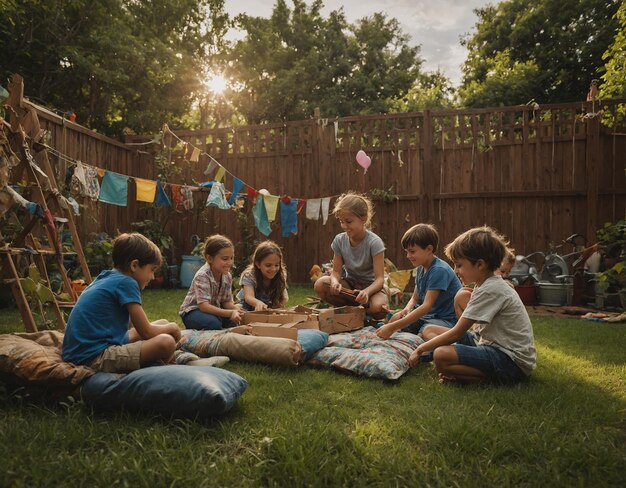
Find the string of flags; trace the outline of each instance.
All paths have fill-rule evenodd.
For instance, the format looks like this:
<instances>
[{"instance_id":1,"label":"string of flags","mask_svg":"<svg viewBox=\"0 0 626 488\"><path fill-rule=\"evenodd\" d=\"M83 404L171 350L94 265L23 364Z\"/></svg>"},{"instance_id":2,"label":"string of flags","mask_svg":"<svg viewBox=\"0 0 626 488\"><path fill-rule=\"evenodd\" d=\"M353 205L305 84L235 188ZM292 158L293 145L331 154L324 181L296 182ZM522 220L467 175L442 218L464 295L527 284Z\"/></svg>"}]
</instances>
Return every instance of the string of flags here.
<instances>
[{"instance_id":1,"label":"string of flags","mask_svg":"<svg viewBox=\"0 0 626 488\"><path fill-rule=\"evenodd\" d=\"M50 153L69 162L73 168L72 183L76 191L83 196L112 205L128 206L128 198L129 182L135 182L136 200L158 206L169 206L178 211L194 209L194 192L210 190L204 206L213 206L224 210L241 207L241 203L236 200L245 194L253 204L252 213L256 227L265 237L272 233L271 223L279 221L283 238L298 234L298 217L306 207L305 217L310 220L322 220L323 225L327 223L332 196L307 199L273 195L266 189L257 190L231 173L209 154L181 139L168 128L166 123L161 133L152 140L141 145L160 142L162 135L171 135L184 145L184 157L191 162L199 162L202 154L210 159L204 174L208 176L213 175L212 179L197 186L176 184L139 178L125 175L93 166L71 158L49 146L45 146ZM223 181L226 174L232 176L232 191L227 191ZM78 214L78 205L72 206Z\"/></svg>"}]
</instances>

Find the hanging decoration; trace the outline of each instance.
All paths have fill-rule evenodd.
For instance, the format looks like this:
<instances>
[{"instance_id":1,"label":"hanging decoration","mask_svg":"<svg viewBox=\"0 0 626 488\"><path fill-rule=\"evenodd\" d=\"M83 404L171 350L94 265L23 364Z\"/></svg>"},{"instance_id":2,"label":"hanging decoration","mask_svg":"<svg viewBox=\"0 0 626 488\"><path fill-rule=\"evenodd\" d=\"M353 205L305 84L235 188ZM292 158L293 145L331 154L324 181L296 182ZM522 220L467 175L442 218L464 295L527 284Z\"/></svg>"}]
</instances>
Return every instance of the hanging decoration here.
<instances>
[{"instance_id":1,"label":"hanging decoration","mask_svg":"<svg viewBox=\"0 0 626 488\"><path fill-rule=\"evenodd\" d=\"M356 160L359 165L364 169L364 173L367 173L367 171L371 164L371 159L363 150L359 150L356 155Z\"/></svg>"}]
</instances>

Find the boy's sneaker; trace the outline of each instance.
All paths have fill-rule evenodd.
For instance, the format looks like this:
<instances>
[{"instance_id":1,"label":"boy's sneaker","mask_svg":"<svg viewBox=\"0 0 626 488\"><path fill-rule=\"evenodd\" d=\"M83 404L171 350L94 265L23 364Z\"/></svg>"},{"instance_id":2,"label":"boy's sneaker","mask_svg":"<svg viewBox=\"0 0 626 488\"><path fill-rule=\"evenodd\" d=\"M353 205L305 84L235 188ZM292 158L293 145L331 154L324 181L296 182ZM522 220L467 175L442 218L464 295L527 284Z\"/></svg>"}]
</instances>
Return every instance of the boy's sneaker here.
<instances>
[{"instance_id":1,"label":"boy's sneaker","mask_svg":"<svg viewBox=\"0 0 626 488\"><path fill-rule=\"evenodd\" d=\"M204 358L191 361L186 364L189 366L206 366L219 367L223 366L229 362L230 358L226 356L214 356L212 357Z\"/></svg>"}]
</instances>

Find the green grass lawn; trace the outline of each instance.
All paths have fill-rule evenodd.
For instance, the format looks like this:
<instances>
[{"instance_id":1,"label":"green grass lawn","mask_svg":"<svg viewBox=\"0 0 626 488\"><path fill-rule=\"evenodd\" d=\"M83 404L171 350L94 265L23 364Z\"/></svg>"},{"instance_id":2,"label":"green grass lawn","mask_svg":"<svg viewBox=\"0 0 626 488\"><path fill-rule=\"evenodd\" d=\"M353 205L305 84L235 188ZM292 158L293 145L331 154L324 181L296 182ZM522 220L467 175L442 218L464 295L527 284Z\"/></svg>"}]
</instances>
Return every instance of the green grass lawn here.
<instances>
[{"instance_id":1,"label":"green grass lawn","mask_svg":"<svg viewBox=\"0 0 626 488\"><path fill-rule=\"evenodd\" d=\"M538 369L529 383L513 387L460 387L439 385L430 365L420 365L393 384L304 367L292 370L231 362L225 367L247 379L250 385L238 404L224 417L208 421L177 420L118 412L104 415L93 413L78 401L48 406L0 391L0 486L337 486L626 486L626 325L534 316L533 321L539 357ZM148 317L176 319L185 290L148 290L144 295ZM20 330L17 311L0 311L0 332ZM290 287L291 304L304 302L312 287Z\"/></svg>"}]
</instances>

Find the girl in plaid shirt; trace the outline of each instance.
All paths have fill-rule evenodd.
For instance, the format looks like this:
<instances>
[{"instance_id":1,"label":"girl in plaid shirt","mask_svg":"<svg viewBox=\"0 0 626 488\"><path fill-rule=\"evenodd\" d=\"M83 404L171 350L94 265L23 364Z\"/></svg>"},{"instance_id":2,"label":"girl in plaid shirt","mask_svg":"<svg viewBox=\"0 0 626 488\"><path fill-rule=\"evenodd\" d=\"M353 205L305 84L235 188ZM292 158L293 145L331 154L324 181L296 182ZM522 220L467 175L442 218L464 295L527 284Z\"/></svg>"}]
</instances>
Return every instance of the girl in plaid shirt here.
<instances>
[{"instance_id":1,"label":"girl in plaid shirt","mask_svg":"<svg viewBox=\"0 0 626 488\"><path fill-rule=\"evenodd\" d=\"M189 290L180 308L179 313L186 328L191 329L218 330L235 326L240 323L242 316L241 310L234 302L232 292L232 278L230 271L234 264L234 246L231 240L221 235L212 235L205 241L204 254L206 262L196 273Z\"/></svg>"}]
</instances>

